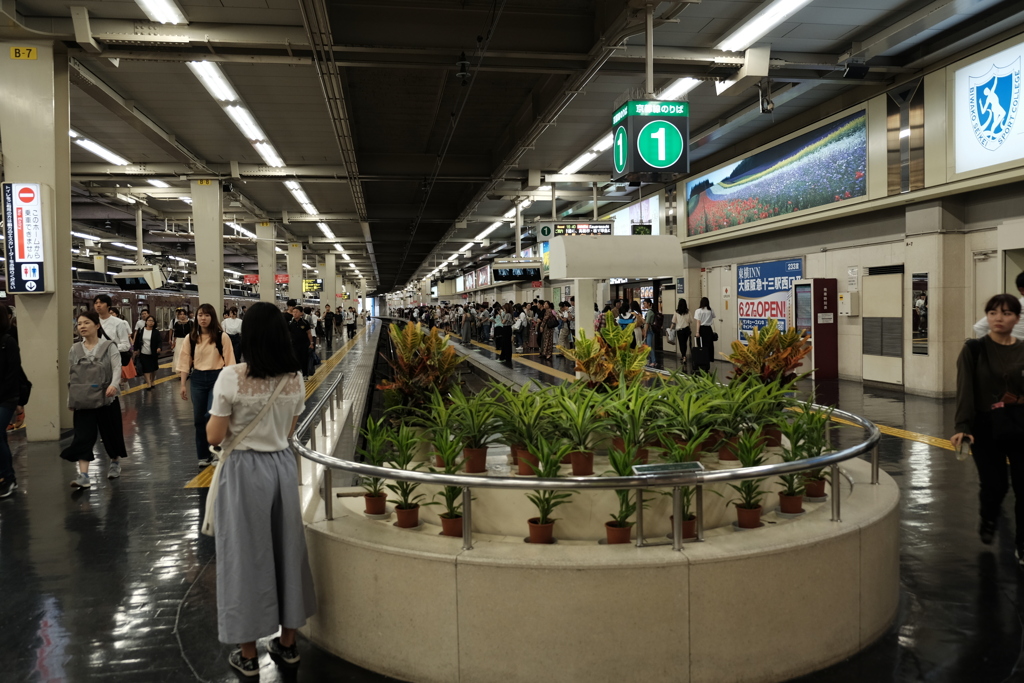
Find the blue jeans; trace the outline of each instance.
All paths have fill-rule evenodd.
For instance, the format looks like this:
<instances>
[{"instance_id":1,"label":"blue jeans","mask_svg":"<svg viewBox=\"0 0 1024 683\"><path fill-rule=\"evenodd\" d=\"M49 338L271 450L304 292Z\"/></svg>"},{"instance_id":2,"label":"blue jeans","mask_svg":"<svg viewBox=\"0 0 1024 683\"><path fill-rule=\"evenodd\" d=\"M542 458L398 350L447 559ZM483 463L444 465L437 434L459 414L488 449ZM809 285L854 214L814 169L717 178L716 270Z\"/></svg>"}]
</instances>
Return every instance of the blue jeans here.
<instances>
[{"instance_id":1,"label":"blue jeans","mask_svg":"<svg viewBox=\"0 0 1024 683\"><path fill-rule=\"evenodd\" d=\"M195 438L198 460L204 460L210 457L209 446L206 434L206 429L212 407L213 393L213 388L221 370L202 371L193 369L191 376L191 396L193 407L194 423L196 432Z\"/></svg>"},{"instance_id":2,"label":"blue jeans","mask_svg":"<svg viewBox=\"0 0 1024 683\"><path fill-rule=\"evenodd\" d=\"M0 407L0 440L0 479L5 480L16 480L13 468L13 457L8 443L6 427L10 424L14 414L14 408Z\"/></svg>"},{"instance_id":3,"label":"blue jeans","mask_svg":"<svg viewBox=\"0 0 1024 683\"><path fill-rule=\"evenodd\" d=\"M648 331L646 335L645 342L650 348L649 357L649 364L653 365L656 363L655 350L654 352L655 335L653 329Z\"/></svg>"}]
</instances>

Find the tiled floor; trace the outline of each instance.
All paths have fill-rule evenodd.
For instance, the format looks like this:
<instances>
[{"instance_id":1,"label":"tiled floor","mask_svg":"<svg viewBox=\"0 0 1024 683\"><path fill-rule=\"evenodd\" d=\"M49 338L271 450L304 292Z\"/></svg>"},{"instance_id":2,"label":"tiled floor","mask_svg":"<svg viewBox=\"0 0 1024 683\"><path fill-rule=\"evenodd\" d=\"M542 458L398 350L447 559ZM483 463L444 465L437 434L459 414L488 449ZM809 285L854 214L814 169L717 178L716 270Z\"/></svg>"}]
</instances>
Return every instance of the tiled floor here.
<instances>
[{"instance_id":1,"label":"tiled floor","mask_svg":"<svg viewBox=\"0 0 1024 683\"><path fill-rule=\"evenodd\" d=\"M21 435L12 436L20 488L12 498L0 501L0 584L5 587L0 609L0 681L222 682L236 680L224 661L229 648L217 642L214 587L217 567L210 540L198 535L197 524L205 490L181 488L195 474L190 405L177 397L174 381L125 397L125 433L131 457L120 480L106 481L104 457L92 467L97 482L92 491L73 493L68 485L73 466L58 459L59 444L25 444ZM1024 680L1016 670L1021 656L1024 586L1012 555L1011 524L1005 524L994 547L981 546L976 537L976 476L970 463L957 462L950 451L884 435L881 450L883 466L902 489L902 599L898 621L876 644L846 662L799 680L809 682L995 682ZM818 386L818 397L883 424L937 436L949 436L952 402L912 397L842 381ZM302 666L286 677L264 655L261 681L385 681L301 641ZM807 602L790 608L806 619L828 619L829 586L807 585ZM544 379L542 370L517 364L516 369ZM557 357L551 365L564 373L572 369ZM856 438L851 430L842 430L841 441Z\"/></svg>"}]
</instances>

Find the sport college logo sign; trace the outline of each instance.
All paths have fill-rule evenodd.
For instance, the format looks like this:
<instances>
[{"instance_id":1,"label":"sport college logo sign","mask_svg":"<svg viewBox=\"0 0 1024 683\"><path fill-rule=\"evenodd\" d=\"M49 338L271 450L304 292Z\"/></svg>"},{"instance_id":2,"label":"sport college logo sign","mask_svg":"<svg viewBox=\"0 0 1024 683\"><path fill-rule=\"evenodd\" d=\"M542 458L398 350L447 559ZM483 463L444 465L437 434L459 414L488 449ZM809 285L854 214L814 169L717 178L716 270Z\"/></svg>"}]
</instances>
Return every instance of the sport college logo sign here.
<instances>
[{"instance_id":1,"label":"sport college logo sign","mask_svg":"<svg viewBox=\"0 0 1024 683\"><path fill-rule=\"evenodd\" d=\"M1022 80L1022 65L1024 61L1024 44L1020 44L960 69L955 73L955 98L956 173L961 173L1024 159L1024 125L1020 124Z\"/></svg>"}]
</instances>

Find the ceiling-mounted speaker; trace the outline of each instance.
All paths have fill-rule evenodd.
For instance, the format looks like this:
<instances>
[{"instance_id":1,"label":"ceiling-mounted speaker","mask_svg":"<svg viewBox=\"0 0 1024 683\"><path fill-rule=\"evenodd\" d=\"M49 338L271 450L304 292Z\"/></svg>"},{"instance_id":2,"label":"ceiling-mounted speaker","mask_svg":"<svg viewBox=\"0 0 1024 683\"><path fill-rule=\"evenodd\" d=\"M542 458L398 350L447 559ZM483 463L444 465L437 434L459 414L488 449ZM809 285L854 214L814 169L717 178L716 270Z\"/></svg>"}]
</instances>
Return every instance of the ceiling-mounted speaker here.
<instances>
[{"instance_id":1,"label":"ceiling-mounted speaker","mask_svg":"<svg viewBox=\"0 0 1024 683\"><path fill-rule=\"evenodd\" d=\"M859 80L863 80L869 72L869 67L863 63L848 63L844 72L843 79Z\"/></svg>"}]
</instances>

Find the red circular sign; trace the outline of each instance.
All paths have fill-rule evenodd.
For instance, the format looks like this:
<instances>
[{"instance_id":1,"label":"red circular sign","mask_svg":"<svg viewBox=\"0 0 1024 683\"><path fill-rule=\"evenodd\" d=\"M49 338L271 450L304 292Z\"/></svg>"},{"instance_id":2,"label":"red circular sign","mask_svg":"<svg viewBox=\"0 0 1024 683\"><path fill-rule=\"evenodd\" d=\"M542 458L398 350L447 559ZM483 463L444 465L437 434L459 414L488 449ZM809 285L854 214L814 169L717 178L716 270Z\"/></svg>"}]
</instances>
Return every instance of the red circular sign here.
<instances>
[{"instance_id":1,"label":"red circular sign","mask_svg":"<svg viewBox=\"0 0 1024 683\"><path fill-rule=\"evenodd\" d=\"M34 201L36 196L34 190L28 187L23 187L18 191L18 196L21 201L25 203L30 203Z\"/></svg>"}]
</instances>

